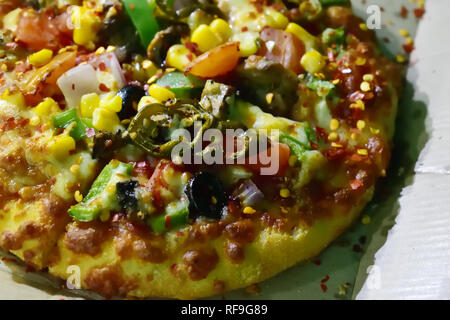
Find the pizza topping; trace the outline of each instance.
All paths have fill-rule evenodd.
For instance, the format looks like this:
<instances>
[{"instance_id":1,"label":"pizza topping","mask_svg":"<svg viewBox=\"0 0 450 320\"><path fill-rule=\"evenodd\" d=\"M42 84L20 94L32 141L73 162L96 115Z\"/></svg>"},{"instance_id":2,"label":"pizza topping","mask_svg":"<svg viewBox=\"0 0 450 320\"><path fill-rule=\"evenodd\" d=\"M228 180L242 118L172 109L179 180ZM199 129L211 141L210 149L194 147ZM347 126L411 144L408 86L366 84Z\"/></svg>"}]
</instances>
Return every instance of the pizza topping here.
<instances>
[{"instance_id":1,"label":"pizza topping","mask_svg":"<svg viewBox=\"0 0 450 320\"><path fill-rule=\"evenodd\" d=\"M195 175L190 181L187 187L187 194L191 205L191 209L194 214L208 218L219 220L222 214L222 210L225 206L226 200L225 192L221 181L215 176L206 172L202 172Z\"/></svg>"},{"instance_id":2,"label":"pizza topping","mask_svg":"<svg viewBox=\"0 0 450 320\"><path fill-rule=\"evenodd\" d=\"M108 165L107 164L92 185L88 193L84 198L83 201L71 207L67 213L79 221L91 221L97 219L104 210L108 211L120 208L116 197L116 186L118 182L125 180L130 177L133 166L129 164L122 163L116 160L112 160Z\"/></svg>"}]
</instances>

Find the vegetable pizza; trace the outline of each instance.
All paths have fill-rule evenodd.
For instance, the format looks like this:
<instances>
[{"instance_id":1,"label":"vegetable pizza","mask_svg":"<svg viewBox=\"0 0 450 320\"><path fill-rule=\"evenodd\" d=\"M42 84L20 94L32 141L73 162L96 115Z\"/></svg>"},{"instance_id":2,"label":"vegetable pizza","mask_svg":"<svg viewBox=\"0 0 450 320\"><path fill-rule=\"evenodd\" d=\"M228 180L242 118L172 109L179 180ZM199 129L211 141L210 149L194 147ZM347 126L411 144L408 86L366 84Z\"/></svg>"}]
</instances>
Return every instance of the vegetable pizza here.
<instances>
[{"instance_id":1,"label":"vegetable pizza","mask_svg":"<svg viewBox=\"0 0 450 320\"><path fill-rule=\"evenodd\" d=\"M373 31L353 13L347 0L2 0L0 10L0 247L22 259L27 265L66 280L78 269L79 287L95 291L108 298L200 298L255 284L318 254L355 221L373 194L376 181L385 175L390 161L397 105L403 77L403 67L381 54Z\"/></svg>"}]
</instances>

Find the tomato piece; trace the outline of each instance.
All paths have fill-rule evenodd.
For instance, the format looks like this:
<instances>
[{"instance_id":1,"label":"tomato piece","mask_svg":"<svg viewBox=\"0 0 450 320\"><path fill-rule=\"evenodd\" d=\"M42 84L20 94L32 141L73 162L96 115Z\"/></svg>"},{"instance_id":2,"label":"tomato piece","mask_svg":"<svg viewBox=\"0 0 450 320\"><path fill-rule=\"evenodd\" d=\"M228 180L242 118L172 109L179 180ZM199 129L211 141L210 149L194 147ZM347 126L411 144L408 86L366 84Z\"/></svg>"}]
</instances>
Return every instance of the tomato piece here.
<instances>
[{"instance_id":1,"label":"tomato piece","mask_svg":"<svg viewBox=\"0 0 450 320\"><path fill-rule=\"evenodd\" d=\"M305 46L301 40L291 33L281 30L270 28L265 28L261 33L261 38L267 45L267 42L272 41L271 50L268 49L266 44L261 48L258 55L264 56L270 60L280 63L287 69L289 69L298 74L304 71L300 63L301 58L305 52Z\"/></svg>"},{"instance_id":2,"label":"tomato piece","mask_svg":"<svg viewBox=\"0 0 450 320\"><path fill-rule=\"evenodd\" d=\"M264 168L267 170L272 167L275 170L271 172L267 175L278 176L283 176L289 166L290 148L287 144L271 141L267 151L263 151L256 155L250 155L246 160L245 167L257 174L261 174L264 172L260 171ZM269 163L265 163L262 159L266 158L267 157L271 159ZM272 159L272 155L275 158L279 159ZM278 160L278 166L276 161Z\"/></svg>"},{"instance_id":3,"label":"tomato piece","mask_svg":"<svg viewBox=\"0 0 450 320\"><path fill-rule=\"evenodd\" d=\"M56 56L47 64L39 68L28 71L22 76L20 83L20 89L25 98L27 105L33 105L39 103L45 97L60 93L59 89L56 85L56 81L63 73L72 68L75 64L76 52L68 51Z\"/></svg>"},{"instance_id":4,"label":"tomato piece","mask_svg":"<svg viewBox=\"0 0 450 320\"><path fill-rule=\"evenodd\" d=\"M226 74L233 70L237 65L240 58L239 47L239 42L230 42L215 48L199 56L187 66L186 72L202 78L212 78Z\"/></svg>"},{"instance_id":5,"label":"tomato piece","mask_svg":"<svg viewBox=\"0 0 450 320\"><path fill-rule=\"evenodd\" d=\"M68 14L63 14L54 18L49 11L39 12L27 11L20 14L16 34L17 40L32 50L37 51L46 48L56 51L60 48L72 44L72 32L67 25Z\"/></svg>"}]
</instances>

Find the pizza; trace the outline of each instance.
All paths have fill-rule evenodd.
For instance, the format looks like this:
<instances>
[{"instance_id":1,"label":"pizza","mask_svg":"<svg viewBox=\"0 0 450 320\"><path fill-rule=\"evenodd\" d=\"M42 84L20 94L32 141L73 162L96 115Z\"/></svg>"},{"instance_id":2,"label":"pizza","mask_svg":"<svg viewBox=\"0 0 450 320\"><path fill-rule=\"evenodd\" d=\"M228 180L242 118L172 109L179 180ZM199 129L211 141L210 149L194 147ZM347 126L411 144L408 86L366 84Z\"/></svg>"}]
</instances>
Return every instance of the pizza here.
<instances>
[{"instance_id":1,"label":"pizza","mask_svg":"<svg viewBox=\"0 0 450 320\"><path fill-rule=\"evenodd\" d=\"M401 89L404 67L381 54L373 31L353 13L347 0L171 0L139 0L51 1L5 0L0 3L1 30L0 73L0 247L22 259L27 265L65 280L77 275L76 286L108 297L137 298L160 297L185 299L205 297L254 284L316 256L353 223L372 197L377 179L385 176L390 159L398 99Z\"/></svg>"}]
</instances>

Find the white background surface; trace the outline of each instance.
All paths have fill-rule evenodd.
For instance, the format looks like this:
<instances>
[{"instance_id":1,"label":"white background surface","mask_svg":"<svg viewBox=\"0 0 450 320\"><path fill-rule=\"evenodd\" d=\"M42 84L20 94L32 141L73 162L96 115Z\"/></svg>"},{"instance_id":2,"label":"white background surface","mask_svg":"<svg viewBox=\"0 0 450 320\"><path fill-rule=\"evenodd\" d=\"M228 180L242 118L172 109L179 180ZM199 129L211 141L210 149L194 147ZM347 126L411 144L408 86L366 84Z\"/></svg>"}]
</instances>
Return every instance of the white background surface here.
<instances>
[{"instance_id":1,"label":"white background surface","mask_svg":"<svg viewBox=\"0 0 450 320\"><path fill-rule=\"evenodd\" d=\"M428 115L427 122L429 139L421 153L415 171L414 181L402 191L402 195L399 201L400 207L395 226L390 230L385 245L375 254L375 265L357 298L362 299L450 299L450 33L450 0L428 0L426 4L426 14L420 23L415 42L416 48L410 60L415 64L409 68L407 78L414 87L414 99L427 102Z\"/></svg>"},{"instance_id":2,"label":"white background surface","mask_svg":"<svg viewBox=\"0 0 450 320\"><path fill-rule=\"evenodd\" d=\"M378 251L379 242L375 241L369 243L361 263L359 256L349 250L334 245L321 255L322 263L320 267L310 264L295 267L261 284L262 294L258 296L247 296L243 290L232 293L229 297L239 299L298 299L305 298L314 299L333 298L334 291L340 283L347 281L353 282L356 271L358 286L362 288L355 298L360 299L450 299L450 32L450 0L427 0L426 7L427 12L420 24L415 41L416 48L411 58L413 65L409 68L407 78L414 88L414 100L421 101L427 105L428 114L426 120L428 139L416 165L414 177L402 191L398 202L400 207L393 227L382 225L377 227L390 229L386 243ZM33 273L16 272L0 262L0 299L58 299L62 297L59 290L40 290L55 285L45 278ZM402 4L410 8L417 7L406 0L368 0L366 4L379 2L385 6L385 12L398 11ZM387 26L380 32L396 36L399 28L408 28L413 36L413 28L409 29L407 21L397 20L395 26ZM331 276L328 293L324 294L320 289L320 281L327 273ZM41 284L39 288L22 283L22 274ZM398 43L392 42L389 48L398 53ZM367 265L375 265L366 280ZM364 5L356 8L362 17ZM340 257L346 263L337 263L336 256Z\"/></svg>"}]
</instances>

